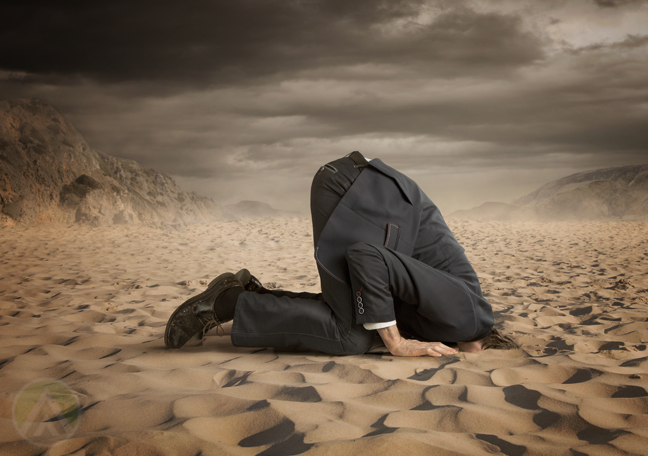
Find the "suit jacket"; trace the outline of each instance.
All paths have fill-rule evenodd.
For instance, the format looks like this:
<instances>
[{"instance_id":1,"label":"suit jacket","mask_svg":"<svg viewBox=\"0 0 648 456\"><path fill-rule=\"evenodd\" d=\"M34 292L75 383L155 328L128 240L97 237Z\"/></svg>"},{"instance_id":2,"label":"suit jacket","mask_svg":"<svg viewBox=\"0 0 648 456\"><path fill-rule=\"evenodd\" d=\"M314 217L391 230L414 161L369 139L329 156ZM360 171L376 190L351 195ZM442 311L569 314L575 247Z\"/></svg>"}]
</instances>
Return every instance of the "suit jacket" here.
<instances>
[{"instance_id":1,"label":"suit jacket","mask_svg":"<svg viewBox=\"0 0 648 456\"><path fill-rule=\"evenodd\" d=\"M322 288L325 299L340 299L340 293L350 293L350 279L345 254L347 248L358 242L382 245L390 249L412 257L435 268L442 268L464 252L446 224L437 206L428 198L414 181L377 159L372 159L337 205L323 229L315 249L315 257L320 269L333 280L329 280L322 275ZM356 316L356 322L361 323L368 318L368 313L365 318Z\"/></svg>"}]
</instances>

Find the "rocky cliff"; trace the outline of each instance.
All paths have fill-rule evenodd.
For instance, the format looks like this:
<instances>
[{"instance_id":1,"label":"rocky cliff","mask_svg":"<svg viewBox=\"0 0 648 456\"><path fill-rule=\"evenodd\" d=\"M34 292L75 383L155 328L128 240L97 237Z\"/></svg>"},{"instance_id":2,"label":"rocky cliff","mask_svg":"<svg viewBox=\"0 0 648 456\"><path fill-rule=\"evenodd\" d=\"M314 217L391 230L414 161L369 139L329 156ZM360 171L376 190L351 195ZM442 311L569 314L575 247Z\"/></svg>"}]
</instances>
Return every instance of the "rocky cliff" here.
<instances>
[{"instance_id":1,"label":"rocky cliff","mask_svg":"<svg viewBox=\"0 0 648 456\"><path fill-rule=\"evenodd\" d=\"M648 217L648 164L643 164L601 169L574 174L546 184L533 192L513 202L514 205L541 218L576 219L604 219L623 218L628 219Z\"/></svg>"},{"instance_id":2,"label":"rocky cliff","mask_svg":"<svg viewBox=\"0 0 648 456\"><path fill-rule=\"evenodd\" d=\"M180 229L187 224L212 220L222 216L222 209L210 199L182 190L170 176L143 166L134 161L109 156L91 148L75 128L52 106L38 99L22 100L0 101L0 225L22 222L75 222L93 225L136 224Z\"/></svg>"}]
</instances>

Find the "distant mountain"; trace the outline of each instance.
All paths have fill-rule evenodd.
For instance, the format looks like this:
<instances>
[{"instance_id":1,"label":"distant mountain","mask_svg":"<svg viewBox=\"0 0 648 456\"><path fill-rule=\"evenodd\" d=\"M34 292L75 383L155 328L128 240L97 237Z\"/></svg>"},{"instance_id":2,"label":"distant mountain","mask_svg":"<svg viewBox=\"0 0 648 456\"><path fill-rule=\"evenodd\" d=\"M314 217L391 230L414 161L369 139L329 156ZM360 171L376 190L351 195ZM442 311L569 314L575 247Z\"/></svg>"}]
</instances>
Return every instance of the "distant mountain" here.
<instances>
[{"instance_id":1,"label":"distant mountain","mask_svg":"<svg viewBox=\"0 0 648 456\"><path fill-rule=\"evenodd\" d=\"M278 210L271 207L269 204L257 201L241 201L235 204L225 205L223 208L226 213L238 217L249 217L256 218L282 216L295 217L300 217L302 214L298 212Z\"/></svg>"},{"instance_id":2,"label":"distant mountain","mask_svg":"<svg viewBox=\"0 0 648 456\"><path fill-rule=\"evenodd\" d=\"M496 220L527 219L643 219L648 217L648 164L643 164L601 169L577 173L546 184L531 193L516 200L511 205L504 203L486 203L473 209L456 211L450 214L449 218Z\"/></svg>"},{"instance_id":3,"label":"distant mountain","mask_svg":"<svg viewBox=\"0 0 648 456\"><path fill-rule=\"evenodd\" d=\"M143 166L132 160L112 157L90 148L78 131L52 106L38 99L0 101L0 225L22 222L76 222L98 226L103 225L140 223L152 226L181 228L186 224L211 220L223 216L222 209L212 200L181 189L171 176Z\"/></svg>"},{"instance_id":4,"label":"distant mountain","mask_svg":"<svg viewBox=\"0 0 648 456\"><path fill-rule=\"evenodd\" d=\"M479 206L468 210L459 210L454 212L449 215L450 218L465 219L501 220L507 220L519 212L519 208L506 203L496 202L486 202Z\"/></svg>"},{"instance_id":5,"label":"distant mountain","mask_svg":"<svg viewBox=\"0 0 648 456\"><path fill-rule=\"evenodd\" d=\"M643 164L601 169L577 173L546 184L533 192L513 202L514 205L526 210L530 210L538 216L544 218L575 219L628 218L638 218L648 216L648 164Z\"/></svg>"}]
</instances>

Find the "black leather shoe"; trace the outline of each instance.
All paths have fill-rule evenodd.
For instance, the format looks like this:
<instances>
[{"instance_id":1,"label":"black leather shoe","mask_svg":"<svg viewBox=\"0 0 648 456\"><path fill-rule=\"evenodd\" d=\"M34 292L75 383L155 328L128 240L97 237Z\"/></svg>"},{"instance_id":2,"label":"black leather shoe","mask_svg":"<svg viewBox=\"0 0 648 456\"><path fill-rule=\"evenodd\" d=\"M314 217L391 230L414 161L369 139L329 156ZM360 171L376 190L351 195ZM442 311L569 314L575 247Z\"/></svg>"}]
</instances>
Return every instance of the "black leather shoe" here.
<instances>
[{"instance_id":1,"label":"black leather shoe","mask_svg":"<svg viewBox=\"0 0 648 456\"><path fill-rule=\"evenodd\" d=\"M175 349L183 347L190 339L199 334L203 340L209 330L226 322L228 320L219 320L214 309L214 304L218 295L231 287L242 287L241 283L233 273L224 273L212 281L204 292L190 298L177 308L171 316L167 324L164 339L166 347Z\"/></svg>"},{"instance_id":2,"label":"black leather shoe","mask_svg":"<svg viewBox=\"0 0 648 456\"><path fill-rule=\"evenodd\" d=\"M235 275L241 283L246 291L259 292L263 287L262 283L255 277L246 269L242 269L235 274Z\"/></svg>"}]
</instances>

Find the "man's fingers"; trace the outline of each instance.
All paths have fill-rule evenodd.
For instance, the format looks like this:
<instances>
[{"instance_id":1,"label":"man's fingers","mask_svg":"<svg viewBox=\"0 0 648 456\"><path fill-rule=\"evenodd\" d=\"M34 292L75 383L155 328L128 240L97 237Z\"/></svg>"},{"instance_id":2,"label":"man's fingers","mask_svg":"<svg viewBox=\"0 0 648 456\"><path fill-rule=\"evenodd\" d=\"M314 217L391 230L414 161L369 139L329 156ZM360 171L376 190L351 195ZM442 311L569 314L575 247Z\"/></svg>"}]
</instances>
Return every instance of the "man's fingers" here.
<instances>
[{"instance_id":1,"label":"man's fingers","mask_svg":"<svg viewBox=\"0 0 648 456\"><path fill-rule=\"evenodd\" d=\"M454 349L443 344L439 343L431 343L432 346L428 348L428 353L437 353L431 355L433 356L450 355L455 354L458 352Z\"/></svg>"},{"instance_id":2,"label":"man's fingers","mask_svg":"<svg viewBox=\"0 0 648 456\"><path fill-rule=\"evenodd\" d=\"M391 350L391 353L396 356L429 356L438 357L440 356L456 354L456 350L441 343L435 342L423 342L403 339L399 345Z\"/></svg>"},{"instance_id":3,"label":"man's fingers","mask_svg":"<svg viewBox=\"0 0 648 456\"><path fill-rule=\"evenodd\" d=\"M458 352L456 349L446 346L442 344L439 344L441 348L445 354L457 354Z\"/></svg>"}]
</instances>

